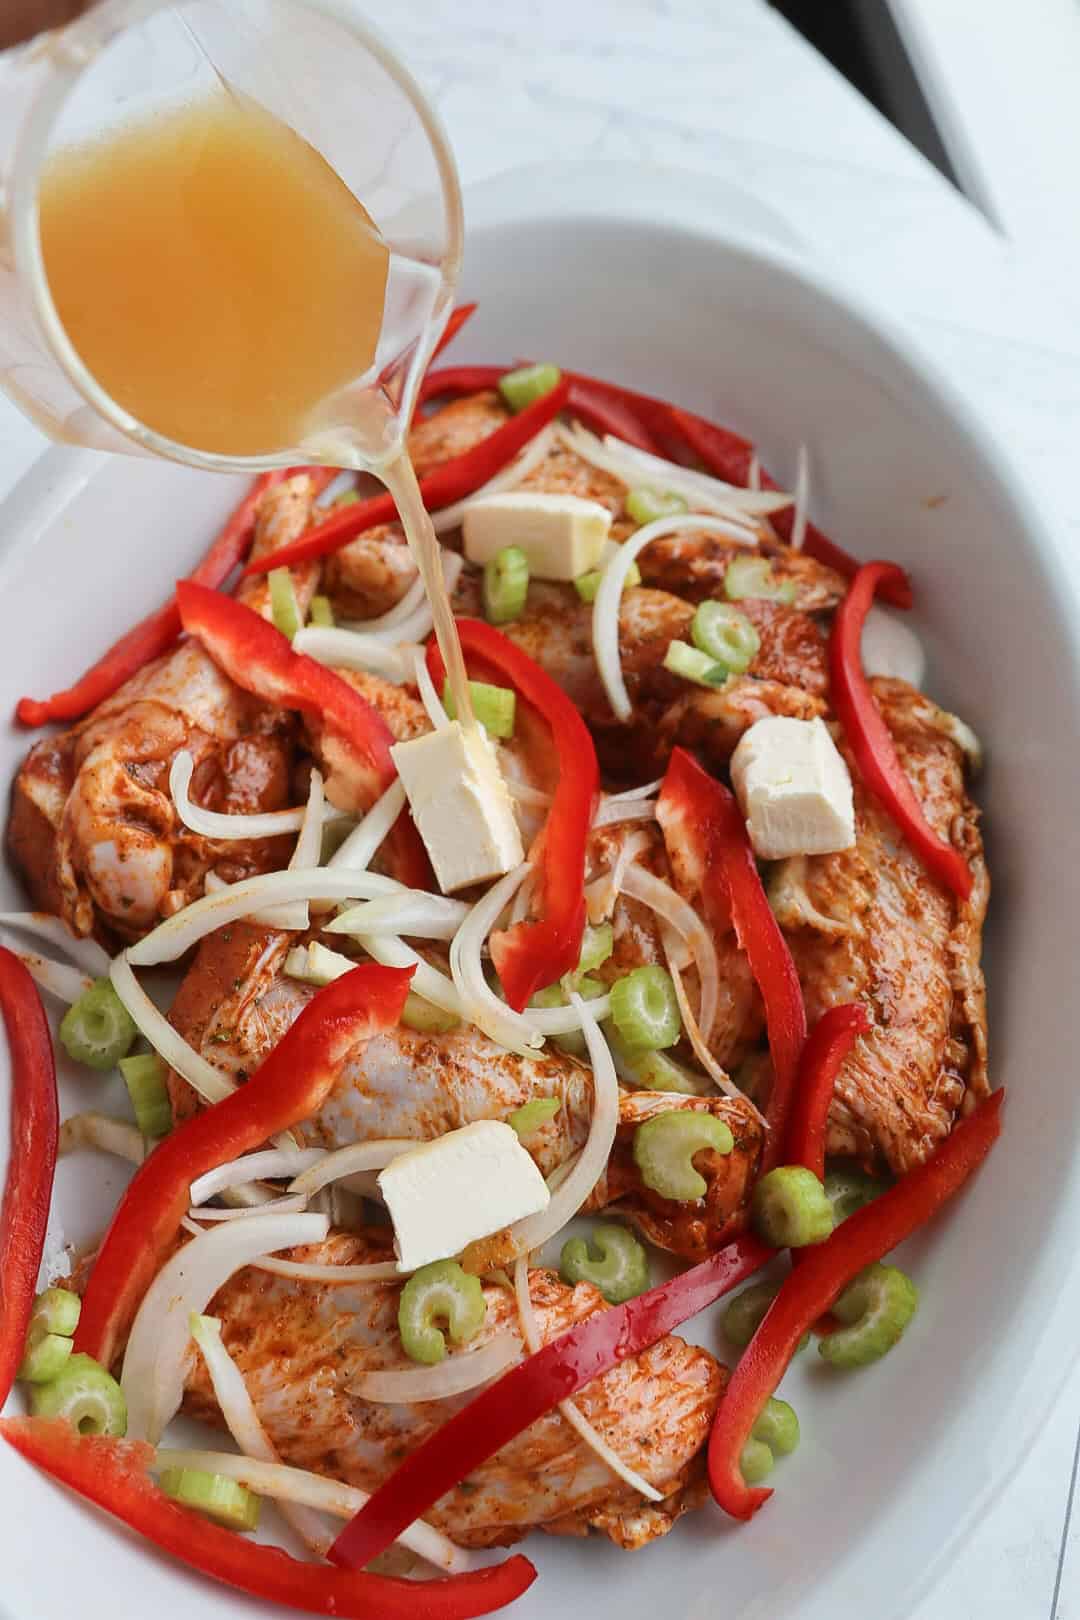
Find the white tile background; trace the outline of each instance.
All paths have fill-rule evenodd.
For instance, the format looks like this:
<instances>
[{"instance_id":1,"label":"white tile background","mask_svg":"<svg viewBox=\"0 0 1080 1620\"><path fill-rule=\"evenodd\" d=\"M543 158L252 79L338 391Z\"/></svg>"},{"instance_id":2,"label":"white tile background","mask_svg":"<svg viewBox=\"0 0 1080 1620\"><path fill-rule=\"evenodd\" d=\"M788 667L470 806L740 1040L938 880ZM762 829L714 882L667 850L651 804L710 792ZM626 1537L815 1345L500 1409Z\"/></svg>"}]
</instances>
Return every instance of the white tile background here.
<instances>
[{"instance_id":1,"label":"white tile background","mask_svg":"<svg viewBox=\"0 0 1080 1620\"><path fill-rule=\"evenodd\" d=\"M986 141L990 182L999 162L1020 228L1015 243L995 231L760 0L509 0L367 0L366 12L396 46L437 104L449 128L465 184L538 158L631 158L682 165L736 181L776 208L814 251L907 325L1009 436L1040 481L1066 557L1080 558L1080 518L1073 488L1080 413L1080 283L1073 254L1052 251L1021 185L1024 168L1008 140ZM1080 1375L1073 1373L1036 1448L912 1620L1080 1620L1080 1529L1074 1528L1062 1547L1080 1412ZM41 436L0 399L0 497L44 447ZM1005 7L1005 0L947 0L945 39L951 51ZM1026 0L1048 26L1051 12L1066 27L1067 0ZM930 13L927 0L909 8Z\"/></svg>"}]
</instances>

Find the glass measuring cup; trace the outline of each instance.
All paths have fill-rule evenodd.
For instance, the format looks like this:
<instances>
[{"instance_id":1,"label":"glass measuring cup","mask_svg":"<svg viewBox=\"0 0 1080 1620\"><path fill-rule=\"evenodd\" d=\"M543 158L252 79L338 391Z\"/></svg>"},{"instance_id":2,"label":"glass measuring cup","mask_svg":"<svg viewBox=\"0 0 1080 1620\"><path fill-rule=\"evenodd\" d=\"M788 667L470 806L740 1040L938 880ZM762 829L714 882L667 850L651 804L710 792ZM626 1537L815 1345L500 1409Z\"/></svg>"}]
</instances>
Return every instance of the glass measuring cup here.
<instances>
[{"instance_id":1,"label":"glass measuring cup","mask_svg":"<svg viewBox=\"0 0 1080 1620\"><path fill-rule=\"evenodd\" d=\"M54 438L101 449L154 454L205 468L236 471L313 461L373 469L394 453L412 409L418 383L450 310L460 265L463 220L457 174L443 131L415 82L378 37L364 25L352 0L103 0L77 21L10 54L0 65L0 383L22 411ZM79 358L51 297L38 230L37 195L42 167L56 150L115 131L128 122L181 104L223 84L258 103L315 147L365 207L390 251L382 324L372 365L326 403L319 434L257 454L226 455L180 443L140 421L107 392Z\"/></svg>"}]
</instances>

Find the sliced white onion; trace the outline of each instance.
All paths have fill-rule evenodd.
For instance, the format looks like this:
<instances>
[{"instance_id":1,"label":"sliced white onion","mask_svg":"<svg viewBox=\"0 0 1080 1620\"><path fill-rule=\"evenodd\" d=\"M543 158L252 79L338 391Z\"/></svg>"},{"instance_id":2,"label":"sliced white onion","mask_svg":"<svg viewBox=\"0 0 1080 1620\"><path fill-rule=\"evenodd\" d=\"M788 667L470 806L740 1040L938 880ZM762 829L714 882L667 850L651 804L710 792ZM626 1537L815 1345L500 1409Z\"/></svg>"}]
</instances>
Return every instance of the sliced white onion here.
<instances>
[{"instance_id":1,"label":"sliced white onion","mask_svg":"<svg viewBox=\"0 0 1080 1620\"><path fill-rule=\"evenodd\" d=\"M578 1032L581 1027L580 1020L573 1006L569 1004L548 1008L529 1007L521 1015L532 1027L546 1036ZM590 1015L599 1023L610 1015L610 997L607 993L584 1002Z\"/></svg>"},{"instance_id":2,"label":"sliced white onion","mask_svg":"<svg viewBox=\"0 0 1080 1620\"><path fill-rule=\"evenodd\" d=\"M714 942L711 934L694 908L671 886L643 866L633 864L624 873L621 892L654 910L688 945L696 962L700 984L700 999L698 1019L703 1037L706 1043L711 1036L715 1022L719 989L719 969Z\"/></svg>"},{"instance_id":3,"label":"sliced white onion","mask_svg":"<svg viewBox=\"0 0 1080 1620\"><path fill-rule=\"evenodd\" d=\"M546 1209L520 1221L510 1228L515 1256L527 1254L539 1249L576 1214L603 1175L614 1143L619 1113L619 1088L614 1064L605 1038L581 997L571 991L570 1000L578 1014L593 1072L593 1108L588 1137L572 1169L553 1194Z\"/></svg>"},{"instance_id":4,"label":"sliced white onion","mask_svg":"<svg viewBox=\"0 0 1080 1620\"><path fill-rule=\"evenodd\" d=\"M350 867L332 868L315 867L267 873L242 880L192 903L128 949L127 956L134 966L147 966L177 960L202 939L219 928L279 902L319 900L339 901L367 899L403 892L402 886L389 878Z\"/></svg>"},{"instance_id":5,"label":"sliced white onion","mask_svg":"<svg viewBox=\"0 0 1080 1620\"><path fill-rule=\"evenodd\" d=\"M443 940L451 939L463 923L470 909L465 903L445 897L412 890L405 890L400 894L364 902L341 913L324 926L324 932L358 936L385 933Z\"/></svg>"},{"instance_id":6,"label":"sliced white onion","mask_svg":"<svg viewBox=\"0 0 1080 1620\"><path fill-rule=\"evenodd\" d=\"M189 1217L206 1222L221 1222L300 1212L304 1209L308 1201L304 1196L287 1195L279 1197L272 1197L266 1203L246 1204L224 1209L208 1207L197 1208L193 1205L188 1211Z\"/></svg>"},{"instance_id":7,"label":"sliced white onion","mask_svg":"<svg viewBox=\"0 0 1080 1620\"><path fill-rule=\"evenodd\" d=\"M617 793L605 796L605 803L610 805L629 801L634 802L655 798L663 784L663 778L657 778L642 786L623 790Z\"/></svg>"},{"instance_id":8,"label":"sliced white onion","mask_svg":"<svg viewBox=\"0 0 1080 1620\"><path fill-rule=\"evenodd\" d=\"M161 1448L156 1452L152 1466L159 1473L171 1468L189 1468L218 1474L242 1484L260 1496L328 1512L338 1519L351 1519L371 1499L364 1491L318 1474L245 1456L195 1449ZM419 1519L402 1532L399 1541L428 1562L449 1573L465 1573L477 1567L475 1556L455 1545L446 1535Z\"/></svg>"},{"instance_id":9,"label":"sliced white onion","mask_svg":"<svg viewBox=\"0 0 1080 1620\"><path fill-rule=\"evenodd\" d=\"M355 670L374 674L396 685L406 684L411 678L411 648L407 645L392 645L382 637L337 627L309 627L299 631L293 639L293 649L333 668Z\"/></svg>"},{"instance_id":10,"label":"sliced white onion","mask_svg":"<svg viewBox=\"0 0 1080 1620\"><path fill-rule=\"evenodd\" d=\"M335 1285L368 1285L391 1281L401 1281L403 1275L394 1261L352 1265L332 1265L263 1258L251 1262L252 1268L292 1280Z\"/></svg>"},{"instance_id":11,"label":"sliced white onion","mask_svg":"<svg viewBox=\"0 0 1080 1620\"><path fill-rule=\"evenodd\" d=\"M417 649L413 659L415 681L421 701L435 730L445 730L450 726L450 719L435 687L428 668L424 649Z\"/></svg>"},{"instance_id":12,"label":"sliced white onion","mask_svg":"<svg viewBox=\"0 0 1080 1620\"><path fill-rule=\"evenodd\" d=\"M480 1348L453 1354L437 1365L392 1369L377 1369L354 1376L347 1385L349 1394L380 1404L407 1404L446 1399L465 1393L496 1378L521 1359L521 1341L515 1333L503 1330Z\"/></svg>"},{"instance_id":13,"label":"sliced white onion","mask_svg":"<svg viewBox=\"0 0 1080 1620\"><path fill-rule=\"evenodd\" d=\"M195 1180L190 1187L190 1199L193 1206L201 1205L225 1190L261 1179L285 1176L293 1177L310 1168L327 1155L322 1148L286 1150L261 1150L217 1167Z\"/></svg>"},{"instance_id":14,"label":"sliced white onion","mask_svg":"<svg viewBox=\"0 0 1080 1620\"><path fill-rule=\"evenodd\" d=\"M669 929L662 932L668 969L672 979L683 1025L699 1063L723 1095L746 1102L764 1127L766 1121L748 1097L738 1088L712 1054L702 1034L688 996L680 967L671 953L670 946L673 941Z\"/></svg>"},{"instance_id":15,"label":"sliced white onion","mask_svg":"<svg viewBox=\"0 0 1080 1620\"><path fill-rule=\"evenodd\" d=\"M214 1318L200 1316L193 1322L192 1335L202 1355L213 1390L227 1428L243 1454L265 1463L280 1464L280 1458L259 1418L242 1374L223 1343L220 1322ZM333 1539L324 1523L311 1508L279 1500L279 1510L310 1550L323 1557Z\"/></svg>"},{"instance_id":16,"label":"sliced white onion","mask_svg":"<svg viewBox=\"0 0 1080 1620\"><path fill-rule=\"evenodd\" d=\"M265 912L254 910L247 914L244 920L250 923L287 932L303 931L306 926L307 913L305 903L296 901L292 904L266 908ZM228 891L232 886L215 871L210 871L205 876L203 886L204 896L219 895Z\"/></svg>"},{"instance_id":17,"label":"sliced white onion","mask_svg":"<svg viewBox=\"0 0 1080 1620\"><path fill-rule=\"evenodd\" d=\"M515 894L508 916L508 927L512 927L526 920L530 913L535 886L535 873L525 880Z\"/></svg>"},{"instance_id":18,"label":"sliced white onion","mask_svg":"<svg viewBox=\"0 0 1080 1620\"><path fill-rule=\"evenodd\" d=\"M41 912L2 912L0 916L0 925L40 937L65 952L85 972L95 978L107 975L110 957L92 937L81 938L73 934L60 917Z\"/></svg>"},{"instance_id":19,"label":"sliced white onion","mask_svg":"<svg viewBox=\"0 0 1080 1620\"><path fill-rule=\"evenodd\" d=\"M94 1149L124 1159L133 1164L141 1164L146 1154L146 1143L140 1131L127 1121L91 1111L69 1117L60 1127L58 1149L58 1156L62 1157L85 1148Z\"/></svg>"},{"instance_id":20,"label":"sliced white onion","mask_svg":"<svg viewBox=\"0 0 1080 1620\"><path fill-rule=\"evenodd\" d=\"M465 512L472 502L485 496L509 490L518 486L529 473L544 460L550 451L554 436L554 426L550 423L532 440L516 458L468 497L432 515L433 526L437 535L460 526Z\"/></svg>"},{"instance_id":21,"label":"sliced white onion","mask_svg":"<svg viewBox=\"0 0 1080 1620\"><path fill-rule=\"evenodd\" d=\"M619 650L619 622L621 599L629 569L642 550L654 541L669 535L690 530L712 534L731 535L730 526L713 517L690 514L675 514L654 520L638 530L624 542L603 570L593 605L592 634L595 661L611 707L617 718L625 722L630 720L633 710L623 678Z\"/></svg>"},{"instance_id":22,"label":"sliced white onion","mask_svg":"<svg viewBox=\"0 0 1080 1620\"><path fill-rule=\"evenodd\" d=\"M395 779L372 806L356 828L348 836L328 862L328 870L365 870L396 822L406 803L405 789L400 779Z\"/></svg>"},{"instance_id":23,"label":"sliced white onion","mask_svg":"<svg viewBox=\"0 0 1080 1620\"><path fill-rule=\"evenodd\" d=\"M232 1222L200 1235L182 1248L162 1267L142 1299L126 1346L121 1383L128 1405L128 1439L149 1439L154 1445L181 1405L190 1336L189 1317L193 1311L202 1313L216 1292L238 1270L258 1258L281 1249L324 1241L330 1225L326 1216L314 1214L286 1214Z\"/></svg>"},{"instance_id":24,"label":"sliced white onion","mask_svg":"<svg viewBox=\"0 0 1080 1620\"><path fill-rule=\"evenodd\" d=\"M727 517L733 531L737 530L743 538L758 537L752 518L791 505L791 496L782 492L762 492L741 488L651 454L607 434L602 441L576 420L568 427L559 426L558 436L565 445L582 459L615 477L630 488L644 483L683 495L698 511Z\"/></svg>"},{"instance_id":25,"label":"sliced white onion","mask_svg":"<svg viewBox=\"0 0 1080 1620\"><path fill-rule=\"evenodd\" d=\"M110 967L110 979L118 996L143 1036L166 1064L184 1079L206 1102L217 1103L236 1089L236 1082L214 1067L183 1038L137 982L126 951L115 958Z\"/></svg>"},{"instance_id":26,"label":"sliced white onion","mask_svg":"<svg viewBox=\"0 0 1080 1620\"><path fill-rule=\"evenodd\" d=\"M449 956L451 974L467 1018L492 1039L522 1056L532 1055L543 1043L543 1037L522 1014L515 1012L497 997L488 985L483 972L482 953L487 938L503 911L532 870L528 863L523 863L494 884L472 908L451 942Z\"/></svg>"},{"instance_id":27,"label":"sliced white onion","mask_svg":"<svg viewBox=\"0 0 1080 1620\"><path fill-rule=\"evenodd\" d=\"M82 995L94 987L94 979L67 963L61 963L33 951L17 950L13 953L18 957L40 988L69 1006L79 1000Z\"/></svg>"},{"instance_id":28,"label":"sliced white onion","mask_svg":"<svg viewBox=\"0 0 1080 1620\"><path fill-rule=\"evenodd\" d=\"M647 821L656 820L656 801L646 799L634 800L627 799L619 801L605 799L600 803L592 823L592 829L597 830L609 825L635 821Z\"/></svg>"},{"instance_id":29,"label":"sliced white onion","mask_svg":"<svg viewBox=\"0 0 1080 1620\"><path fill-rule=\"evenodd\" d=\"M404 594L395 605L382 614L359 622L366 633L381 634L393 630L403 622L411 617L426 599L425 587L422 576L418 573Z\"/></svg>"},{"instance_id":30,"label":"sliced white onion","mask_svg":"<svg viewBox=\"0 0 1080 1620\"><path fill-rule=\"evenodd\" d=\"M583 1415L573 1400L565 1399L559 1402L559 1411L579 1436L614 1473L633 1489L652 1501L661 1501L664 1495L621 1460L613 1449ZM515 1262L514 1281L515 1297L523 1335L530 1353L534 1353L542 1346L543 1340L529 1288L527 1259L523 1255Z\"/></svg>"},{"instance_id":31,"label":"sliced white onion","mask_svg":"<svg viewBox=\"0 0 1080 1620\"><path fill-rule=\"evenodd\" d=\"M795 509L790 541L791 547L796 550L802 549L805 540L808 517L809 483L809 456L806 444L801 442L797 451L796 474L794 497Z\"/></svg>"},{"instance_id":32,"label":"sliced white onion","mask_svg":"<svg viewBox=\"0 0 1080 1620\"><path fill-rule=\"evenodd\" d=\"M610 919L627 870L637 857L650 847L650 838L643 832L637 832L628 836L623 842L609 871L590 881L586 886L585 892L588 916L591 924L596 926Z\"/></svg>"},{"instance_id":33,"label":"sliced white onion","mask_svg":"<svg viewBox=\"0 0 1080 1620\"><path fill-rule=\"evenodd\" d=\"M174 757L170 771L169 784L175 807L183 825L199 835L216 840L262 839L301 830L306 812L305 807L254 814L229 814L212 811L196 805L190 799L190 785L194 770L193 756L185 749ZM330 806L324 806L323 821L342 820L343 813Z\"/></svg>"},{"instance_id":34,"label":"sliced white onion","mask_svg":"<svg viewBox=\"0 0 1080 1620\"><path fill-rule=\"evenodd\" d=\"M418 1147L418 1143L415 1139L390 1138L362 1143L353 1143L322 1156L319 1162L302 1172L290 1183L289 1192L309 1198L326 1186L356 1173L384 1168L402 1153Z\"/></svg>"},{"instance_id":35,"label":"sliced white onion","mask_svg":"<svg viewBox=\"0 0 1080 1620\"><path fill-rule=\"evenodd\" d=\"M325 795L321 773L314 769L310 775L308 800L304 810L296 843L288 864L290 871L317 867L320 863ZM269 907L257 918L261 924L287 931L305 931L311 922L307 900L295 900L287 904Z\"/></svg>"},{"instance_id":36,"label":"sliced white onion","mask_svg":"<svg viewBox=\"0 0 1080 1620\"><path fill-rule=\"evenodd\" d=\"M707 473L673 464L635 446L627 444L611 435L604 435L604 449L624 457L631 467L640 468L642 474L666 478L664 488L678 488L692 500L707 501L717 510L736 514L745 521L744 515L765 515L791 505L792 496L782 491L756 491L728 483ZM672 483L672 472L676 481Z\"/></svg>"},{"instance_id":37,"label":"sliced white onion","mask_svg":"<svg viewBox=\"0 0 1080 1620\"><path fill-rule=\"evenodd\" d=\"M358 936L358 942L373 959L385 966L415 968L410 988L424 1000L463 1020L468 1018L461 996L451 979L423 959L399 937L388 935Z\"/></svg>"}]
</instances>

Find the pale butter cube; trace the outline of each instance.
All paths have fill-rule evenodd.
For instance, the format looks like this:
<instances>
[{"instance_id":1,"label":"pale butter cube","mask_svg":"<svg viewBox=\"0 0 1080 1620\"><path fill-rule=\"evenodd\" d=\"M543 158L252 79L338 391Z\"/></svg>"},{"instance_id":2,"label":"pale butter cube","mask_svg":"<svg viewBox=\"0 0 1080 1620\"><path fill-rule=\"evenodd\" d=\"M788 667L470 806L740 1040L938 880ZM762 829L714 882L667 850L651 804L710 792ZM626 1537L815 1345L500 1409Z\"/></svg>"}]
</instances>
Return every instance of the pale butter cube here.
<instances>
[{"instance_id":1,"label":"pale butter cube","mask_svg":"<svg viewBox=\"0 0 1080 1620\"><path fill-rule=\"evenodd\" d=\"M437 879L444 893L503 875L523 862L524 852L511 798L500 773L493 744L480 729L466 731L460 722L453 721L447 727L392 746L390 753L401 779L416 826L428 852Z\"/></svg>"},{"instance_id":2,"label":"pale butter cube","mask_svg":"<svg viewBox=\"0 0 1080 1620\"><path fill-rule=\"evenodd\" d=\"M771 716L757 721L741 738L731 759L731 776L756 855L766 859L835 852L852 847L855 842L853 795L850 774L823 721Z\"/></svg>"},{"instance_id":3,"label":"pale butter cube","mask_svg":"<svg viewBox=\"0 0 1080 1620\"><path fill-rule=\"evenodd\" d=\"M483 565L506 546L516 546L525 553L532 578L568 582L599 567L612 522L612 514L601 503L573 495L522 491L480 497L466 506L463 518L464 557L474 564Z\"/></svg>"},{"instance_id":4,"label":"pale butter cube","mask_svg":"<svg viewBox=\"0 0 1080 1620\"><path fill-rule=\"evenodd\" d=\"M458 1255L469 1243L490 1236L522 1218L546 1209L551 1195L541 1173L509 1124L486 1119L469 1125L402 1153L378 1175L378 1183L394 1228L399 1271L413 1271L429 1263Z\"/></svg>"}]
</instances>

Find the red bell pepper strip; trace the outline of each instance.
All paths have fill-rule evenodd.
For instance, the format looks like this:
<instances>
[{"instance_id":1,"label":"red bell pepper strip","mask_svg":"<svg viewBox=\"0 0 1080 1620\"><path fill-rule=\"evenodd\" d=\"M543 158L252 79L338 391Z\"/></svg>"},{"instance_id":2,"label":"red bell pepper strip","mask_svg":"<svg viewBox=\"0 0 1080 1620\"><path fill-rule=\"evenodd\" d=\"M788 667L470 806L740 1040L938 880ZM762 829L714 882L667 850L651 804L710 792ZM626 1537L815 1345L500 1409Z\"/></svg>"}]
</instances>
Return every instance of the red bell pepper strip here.
<instances>
[{"instance_id":1,"label":"red bell pepper strip","mask_svg":"<svg viewBox=\"0 0 1080 1620\"><path fill-rule=\"evenodd\" d=\"M437 465L418 482L424 507L433 512L471 495L502 469L565 407L568 385L565 380L462 454ZM365 530L397 519L397 510L392 496L387 491L370 499L344 506L291 544L278 549L272 557L256 559L248 564L244 574L256 574L281 565L295 566L337 551Z\"/></svg>"},{"instance_id":2,"label":"red bell pepper strip","mask_svg":"<svg viewBox=\"0 0 1080 1620\"><path fill-rule=\"evenodd\" d=\"M537 1419L624 1359L637 1355L732 1289L767 1263L775 1253L750 1234L743 1234L703 1263L619 1306L602 1309L544 1345L479 1394L406 1459L342 1531L328 1553L332 1561L345 1567L362 1568L446 1493Z\"/></svg>"},{"instance_id":3,"label":"red bell pepper strip","mask_svg":"<svg viewBox=\"0 0 1080 1620\"><path fill-rule=\"evenodd\" d=\"M428 364L429 368L454 339L458 333L474 314L477 308L477 303L473 301L455 307L448 318L446 326L434 348Z\"/></svg>"},{"instance_id":4,"label":"red bell pepper strip","mask_svg":"<svg viewBox=\"0 0 1080 1620\"><path fill-rule=\"evenodd\" d=\"M244 1087L180 1124L140 1167L117 1207L91 1272L75 1337L75 1346L109 1367L126 1333L140 1300L177 1232L190 1201L190 1184L206 1171L243 1155L276 1134L317 1113L338 1075L342 1061L358 1042L397 1026L413 969L390 969L366 962L316 994Z\"/></svg>"},{"instance_id":5,"label":"red bell pepper strip","mask_svg":"<svg viewBox=\"0 0 1080 1620\"><path fill-rule=\"evenodd\" d=\"M53 721L75 721L115 693L134 674L173 645L181 631L180 614L174 597L127 632L71 687L43 701L23 697L15 710L19 723L32 728ZM317 469L276 469L260 476L231 515L204 558L189 577L195 582L212 587L218 587L247 555L254 535L256 511L264 493L288 477L290 471Z\"/></svg>"},{"instance_id":6,"label":"red bell pepper strip","mask_svg":"<svg viewBox=\"0 0 1080 1620\"><path fill-rule=\"evenodd\" d=\"M769 1130L762 1161L762 1174L780 1162L784 1147L788 1117L796 1091L798 1068L806 1037L806 1013L798 975L786 941L770 907L758 871L741 812L733 795L682 748L673 750L658 801L658 819L676 866L690 855L698 872L706 912L714 919L730 919L763 1000L774 1078L765 1116Z\"/></svg>"},{"instance_id":7,"label":"red bell pepper strip","mask_svg":"<svg viewBox=\"0 0 1080 1620\"><path fill-rule=\"evenodd\" d=\"M540 840L540 873L537 888L539 920L523 921L490 937L491 954L509 1005L520 1012L532 995L578 967L586 913L584 887L586 846L599 786L598 767L593 739L572 700L538 663L500 631L483 621L460 618L457 623L464 656L471 669L482 665L485 677L513 687L520 699L549 727L558 765L558 781ZM437 690L441 690L445 671L434 639L428 645L427 659Z\"/></svg>"},{"instance_id":8,"label":"red bell pepper strip","mask_svg":"<svg viewBox=\"0 0 1080 1620\"><path fill-rule=\"evenodd\" d=\"M840 1293L864 1268L882 1258L924 1224L953 1196L987 1155L1001 1131L1003 1089L986 1098L971 1116L960 1122L932 1156L870 1204L850 1215L824 1243L801 1251L799 1266L789 1274L737 1366L718 1407L709 1445L709 1479L714 1498L725 1511L738 1519L748 1520L773 1493L768 1489L750 1489L741 1477L740 1458L763 1406L778 1385L804 1333L830 1308Z\"/></svg>"},{"instance_id":9,"label":"red bell pepper strip","mask_svg":"<svg viewBox=\"0 0 1080 1620\"><path fill-rule=\"evenodd\" d=\"M263 617L239 601L186 580L178 582L177 597L183 628L201 641L212 658L237 685L268 702L316 716L349 753L356 766L360 791L372 801L394 780L396 773L389 751L394 738L381 714L335 671L292 649L288 639ZM396 876L412 888L430 887L432 870L408 812L403 812L390 834Z\"/></svg>"},{"instance_id":10,"label":"red bell pepper strip","mask_svg":"<svg viewBox=\"0 0 1080 1620\"><path fill-rule=\"evenodd\" d=\"M611 434L630 444L654 454L662 455L666 452L642 420L638 411L628 403L627 390L575 373L565 373L568 384L567 408L577 414L594 431ZM441 368L426 375L419 394L421 404L432 398L452 396L459 397L494 389L511 368L491 364ZM657 407L659 402L645 401Z\"/></svg>"},{"instance_id":11,"label":"red bell pepper strip","mask_svg":"<svg viewBox=\"0 0 1080 1620\"><path fill-rule=\"evenodd\" d=\"M802 1165L823 1181L825 1170L825 1149L827 1116L833 1097L836 1077L857 1036L869 1032L870 1024L862 1003L848 1003L829 1008L813 1028L804 1046L788 1126L783 1162L790 1165Z\"/></svg>"},{"instance_id":12,"label":"red bell pepper strip","mask_svg":"<svg viewBox=\"0 0 1080 1620\"><path fill-rule=\"evenodd\" d=\"M859 772L871 792L894 821L933 878L965 901L970 895L973 881L970 868L960 851L938 835L930 826L897 755L892 736L876 704L861 662L861 638L864 621L879 586L895 578L899 571L890 563L872 562L861 567L834 618L829 645L830 678L834 706Z\"/></svg>"},{"instance_id":13,"label":"red bell pepper strip","mask_svg":"<svg viewBox=\"0 0 1080 1620\"><path fill-rule=\"evenodd\" d=\"M523 1555L514 1555L501 1564L474 1572L420 1582L340 1569L295 1559L279 1548L255 1542L179 1505L159 1489L148 1472L155 1452L146 1442L81 1435L64 1419L9 1418L0 1421L0 1435L31 1463L147 1538L158 1547L198 1572L263 1600L342 1620L465 1620L503 1608L527 1590L535 1578L535 1569Z\"/></svg>"},{"instance_id":14,"label":"red bell pepper strip","mask_svg":"<svg viewBox=\"0 0 1080 1620\"><path fill-rule=\"evenodd\" d=\"M49 1029L36 986L21 960L6 948L0 947L0 1006L10 1054L11 1090L9 1166L0 1211L0 1409L4 1405L23 1356L47 1228L58 1142L58 1109L53 1048Z\"/></svg>"}]
</instances>

